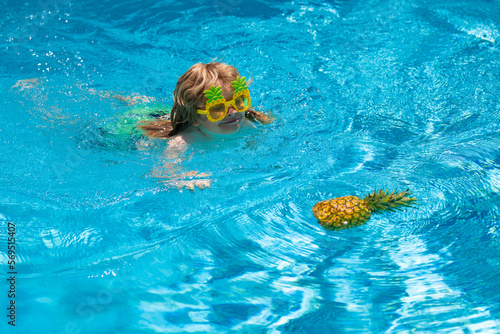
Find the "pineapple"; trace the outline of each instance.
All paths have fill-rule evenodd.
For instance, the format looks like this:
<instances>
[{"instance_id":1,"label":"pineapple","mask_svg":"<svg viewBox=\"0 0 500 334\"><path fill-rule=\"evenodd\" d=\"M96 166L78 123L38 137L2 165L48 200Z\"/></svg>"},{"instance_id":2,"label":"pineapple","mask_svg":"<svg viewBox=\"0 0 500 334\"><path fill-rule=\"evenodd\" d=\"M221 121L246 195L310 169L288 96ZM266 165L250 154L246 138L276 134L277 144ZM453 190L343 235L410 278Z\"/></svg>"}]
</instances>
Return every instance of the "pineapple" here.
<instances>
[{"instance_id":1,"label":"pineapple","mask_svg":"<svg viewBox=\"0 0 500 334\"><path fill-rule=\"evenodd\" d=\"M246 77L237 77L236 80L231 82L231 84L235 91L234 90L234 94L244 90L248 90L247 86L246 85Z\"/></svg>"},{"instance_id":2,"label":"pineapple","mask_svg":"<svg viewBox=\"0 0 500 334\"><path fill-rule=\"evenodd\" d=\"M357 226L365 224L370 218L372 213L400 210L403 206L410 207L414 204L417 204L417 199L414 197L408 197L412 194L408 189L399 193L393 192L388 194L385 190L376 191L366 196L362 199L355 196L346 196L319 202L314 205L312 209L314 215L318 220L321 225L327 229L335 230L351 228Z\"/></svg>"},{"instance_id":3,"label":"pineapple","mask_svg":"<svg viewBox=\"0 0 500 334\"><path fill-rule=\"evenodd\" d=\"M234 87L233 100L234 100L236 104L234 105L237 110L241 110L250 106L251 102L250 94L248 89L246 85L246 79L245 77L239 78L241 77L237 77L236 80L231 82L233 89Z\"/></svg>"},{"instance_id":4,"label":"pineapple","mask_svg":"<svg viewBox=\"0 0 500 334\"><path fill-rule=\"evenodd\" d=\"M210 86L212 87L208 90L204 91L204 93L208 101L207 100L206 107L207 112L209 108L217 104L225 102L225 100L223 96L222 95L222 87L218 87Z\"/></svg>"}]
</instances>

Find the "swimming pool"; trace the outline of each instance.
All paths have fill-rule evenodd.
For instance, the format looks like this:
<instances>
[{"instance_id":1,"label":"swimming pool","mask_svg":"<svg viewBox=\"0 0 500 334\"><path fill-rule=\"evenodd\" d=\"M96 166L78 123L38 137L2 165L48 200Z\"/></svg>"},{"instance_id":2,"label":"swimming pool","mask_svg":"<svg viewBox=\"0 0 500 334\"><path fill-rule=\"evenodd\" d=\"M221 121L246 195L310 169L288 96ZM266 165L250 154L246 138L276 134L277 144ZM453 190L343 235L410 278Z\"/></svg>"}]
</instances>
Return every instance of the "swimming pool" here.
<instances>
[{"instance_id":1,"label":"swimming pool","mask_svg":"<svg viewBox=\"0 0 500 334\"><path fill-rule=\"evenodd\" d=\"M15 300L15 329L3 315L0 332L5 333L411 333L500 333L500 227L499 24L500 2L496 1L262 1L138 1L114 2L51 0L37 3L7 1L0 33L2 38L0 138L2 171L0 200L2 275L1 306L7 316L10 301ZM196 62L207 62L215 58L238 67L243 76L252 77L252 100L258 110L273 112L275 123L222 140L194 145L185 154L183 168L210 173L211 189L191 192L164 186L154 174L163 167L165 142L143 142L110 135L106 129L128 107L92 92L106 91L153 96L169 104L177 78ZM338 232L326 232L314 219L310 208L320 200L351 194L361 196L378 189L411 189L421 203L418 209L374 216L365 226ZM8 266L9 227L15 228L17 262L12 275ZM15 276L15 298L8 296L10 277Z\"/></svg>"}]
</instances>

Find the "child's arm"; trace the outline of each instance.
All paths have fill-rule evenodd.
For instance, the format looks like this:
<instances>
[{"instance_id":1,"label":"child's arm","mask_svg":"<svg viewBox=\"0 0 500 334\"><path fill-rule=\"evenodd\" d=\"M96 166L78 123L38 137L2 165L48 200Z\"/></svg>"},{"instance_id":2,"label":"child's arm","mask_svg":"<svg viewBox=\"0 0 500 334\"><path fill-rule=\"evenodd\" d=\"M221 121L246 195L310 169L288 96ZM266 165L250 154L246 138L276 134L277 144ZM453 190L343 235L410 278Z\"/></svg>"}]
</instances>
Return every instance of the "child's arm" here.
<instances>
[{"instance_id":1,"label":"child's arm","mask_svg":"<svg viewBox=\"0 0 500 334\"><path fill-rule=\"evenodd\" d=\"M169 140L165 154L166 158L165 163L160 168L153 171L153 176L164 180L159 181L168 186L177 187L181 193L184 188L194 191L197 186L200 189L210 188L211 179L207 178L210 174L203 173L196 171L185 171L180 164L182 162L181 157L187 148L187 144L182 136L177 136Z\"/></svg>"},{"instance_id":2,"label":"child's arm","mask_svg":"<svg viewBox=\"0 0 500 334\"><path fill-rule=\"evenodd\" d=\"M102 91L91 88L87 91L102 98L111 99L116 99L122 102L125 102L127 106L132 106L143 103L147 103L156 101L155 97L151 97L135 93L131 95L124 95L106 91Z\"/></svg>"},{"instance_id":3,"label":"child's arm","mask_svg":"<svg viewBox=\"0 0 500 334\"><path fill-rule=\"evenodd\" d=\"M111 97L127 103L128 106L131 106L143 103L148 103L156 101L155 98L142 95L134 94L129 96L125 96L117 94L115 94L111 96Z\"/></svg>"}]
</instances>

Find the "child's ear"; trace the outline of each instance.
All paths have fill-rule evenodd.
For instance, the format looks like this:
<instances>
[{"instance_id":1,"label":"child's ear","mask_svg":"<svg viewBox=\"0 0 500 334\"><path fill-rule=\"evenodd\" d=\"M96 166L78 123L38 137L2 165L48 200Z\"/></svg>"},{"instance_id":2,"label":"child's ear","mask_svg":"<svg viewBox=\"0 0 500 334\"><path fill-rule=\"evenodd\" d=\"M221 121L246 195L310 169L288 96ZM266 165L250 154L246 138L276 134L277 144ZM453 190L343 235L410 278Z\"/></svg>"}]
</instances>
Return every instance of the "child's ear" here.
<instances>
[{"instance_id":1,"label":"child's ear","mask_svg":"<svg viewBox=\"0 0 500 334\"><path fill-rule=\"evenodd\" d=\"M191 125L196 127L199 126L199 122L200 121L196 120L192 123L191 124Z\"/></svg>"}]
</instances>

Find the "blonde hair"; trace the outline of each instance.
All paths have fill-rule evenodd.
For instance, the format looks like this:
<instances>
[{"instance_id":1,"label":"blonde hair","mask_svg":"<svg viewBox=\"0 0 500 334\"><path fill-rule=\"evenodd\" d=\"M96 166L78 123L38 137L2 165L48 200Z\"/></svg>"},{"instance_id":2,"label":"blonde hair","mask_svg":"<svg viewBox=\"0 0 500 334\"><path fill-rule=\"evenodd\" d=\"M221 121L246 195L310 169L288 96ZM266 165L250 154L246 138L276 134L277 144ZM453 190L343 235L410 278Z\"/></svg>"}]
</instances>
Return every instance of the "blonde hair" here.
<instances>
[{"instance_id":1,"label":"blonde hair","mask_svg":"<svg viewBox=\"0 0 500 334\"><path fill-rule=\"evenodd\" d=\"M211 62L207 64L199 63L194 65L184 74L178 80L173 95L174 103L171 110L169 119L149 121L142 121L138 123L138 128L142 130L147 136L159 138L169 138L178 134L190 126L196 120L198 106L202 100L205 104L206 97L202 94L212 86L221 86L225 89L231 89L230 83L240 76L238 70L233 66L217 62ZM271 117L250 108L246 113L245 116L253 121L256 120L263 124L272 122Z\"/></svg>"}]
</instances>

